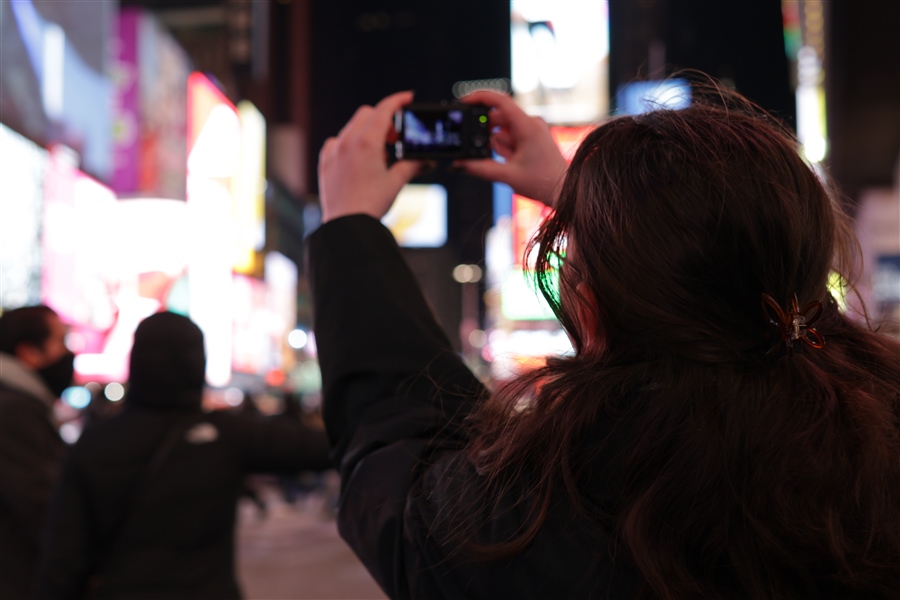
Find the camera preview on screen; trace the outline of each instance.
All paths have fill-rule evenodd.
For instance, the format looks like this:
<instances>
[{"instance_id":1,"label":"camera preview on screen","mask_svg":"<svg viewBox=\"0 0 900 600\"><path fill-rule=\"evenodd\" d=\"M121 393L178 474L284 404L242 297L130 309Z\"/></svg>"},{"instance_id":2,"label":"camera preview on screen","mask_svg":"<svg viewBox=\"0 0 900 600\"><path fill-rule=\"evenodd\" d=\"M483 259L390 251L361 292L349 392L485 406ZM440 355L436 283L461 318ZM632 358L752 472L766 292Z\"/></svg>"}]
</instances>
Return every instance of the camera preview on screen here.
<instances>
[{"instance_id":1,"label":"camera preview on screen","mask_svg":"<svg viewBox=\"0 0 900 600\"><path fill-rule=\"evenodd\" d=\"M396 159L451 159L486 158L491 156L490 140L489 107L481 105L457 104L408 105L395 114L395 128L398 134L398 138L394 145Z\"/></svg>"}]
</instances>

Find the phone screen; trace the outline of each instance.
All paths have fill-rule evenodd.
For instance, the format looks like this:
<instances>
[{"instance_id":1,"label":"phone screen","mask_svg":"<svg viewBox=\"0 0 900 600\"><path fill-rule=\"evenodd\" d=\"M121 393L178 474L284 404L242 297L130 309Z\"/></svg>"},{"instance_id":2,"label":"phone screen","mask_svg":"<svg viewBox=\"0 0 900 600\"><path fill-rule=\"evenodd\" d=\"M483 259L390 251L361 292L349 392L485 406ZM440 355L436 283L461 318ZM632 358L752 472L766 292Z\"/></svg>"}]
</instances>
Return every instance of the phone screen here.
<instances>
[{"instance_id":1,"label":"phone screen","mask_svg":"<svg viewBox=\"0 0 900 600\"><path fill-rule=\"evenodd\" d=\"M429 152L450 152L462 149L463 143L464 113L459 109L447 110L403 110L403 143L407 153L414 154Z\"/></svg>"}]
</instances>

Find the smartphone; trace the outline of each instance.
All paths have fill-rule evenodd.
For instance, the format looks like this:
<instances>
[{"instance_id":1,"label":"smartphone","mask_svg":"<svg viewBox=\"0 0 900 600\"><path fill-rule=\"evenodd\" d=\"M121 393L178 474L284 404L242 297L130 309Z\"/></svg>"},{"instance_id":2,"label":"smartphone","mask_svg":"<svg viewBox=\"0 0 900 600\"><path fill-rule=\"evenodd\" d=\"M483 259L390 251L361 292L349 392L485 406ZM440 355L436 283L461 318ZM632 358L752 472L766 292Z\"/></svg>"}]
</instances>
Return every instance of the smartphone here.
<instances>
[{"instance_id":1,"label":"smartphone","mask_svg":"<svg viewBox=\"0 0 900 600\"><path fill-rule=\"evenodd\" d=\"M489 158L491 154L490 142L489 107L483 105L458 103L456 104L414 104L406 106L395 114L395 128L398 134L398 138L394 146L396 159L458 159Z\"/></svg>"}]
</instances>

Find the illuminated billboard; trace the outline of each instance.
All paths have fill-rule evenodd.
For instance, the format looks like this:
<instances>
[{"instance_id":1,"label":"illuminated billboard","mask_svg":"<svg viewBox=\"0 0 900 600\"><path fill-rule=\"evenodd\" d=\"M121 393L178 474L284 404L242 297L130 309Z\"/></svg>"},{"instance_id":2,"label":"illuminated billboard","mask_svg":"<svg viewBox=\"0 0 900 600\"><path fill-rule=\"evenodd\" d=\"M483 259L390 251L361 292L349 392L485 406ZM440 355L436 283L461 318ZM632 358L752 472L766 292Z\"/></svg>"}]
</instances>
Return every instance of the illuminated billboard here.
<instances>
[{"instance_id":1,"label":"illuminated billboard","mask_svg":"<svg viewBox=\"0 0 900 600\"><path fill-rule=\"evenodd\" d=\"M266 126L265 120L257 108L247 100L238 103L237 108L240 125L240 156L237 173L232 181L232 192L234 201L233 214L237 226L234 270L241 273L254 273L257 268L257 252L263 250L265 243L265 193L266 189L265 168Z\"/></svg>"},{"instance_id":2,"label":"illuminated billboard","mask_svg":"<svg viewBox=\"0 0 900 600\"><path fill-rule=\"evenodd\" d=\"M112 174L112 126L113 87L108 75L109 44L116 7L115 2L57 2L17 0L13 2L0 2L0 121L41 145L62 144L76 151L78 165L90 174L105 180Z\"/></svg>"},{"instance_id":3,"label":"illuminated billboard","mask_svg":"<svg viewBox=\"0 0 900 600\"><path fill-rule=\"evenodd\" d=\"M188 175L218 180L229 185L222 185L230 200L230 181L236 175L240 158L240 124L237 109L214 83L201 73L195 72L188 77Z\"/></svg>"},{"instance_id":4,"label":"illuminated billboard","mask_svg":"<svg viewBox=\"0 0 900 600\"><path fill-rule=\"evenodd\" d=\"M820 164L828 155L828 144L826 98L826 14L826 4L820 1L799 2L794 0L782 0L782 9L786 51L795 71L796 85L797 136L809 161Z\"/></svg>"},{"instance_id":5,"label":"illuminated billboard","mask_svg":"<svg viewBox=\"0 0 900 600\"><path fill-rule=\"evenodd\" d=\"M76 352L96 352L106 344L106 338L117 320L119 311L112 298L116 290L107 277L109 255L119 256L120 251L111 235L113 214L117 200L112 191L75 168L73 158L64 148L52 148L45 176L42 245L43 254L41 300L56 311L64 322L70 325L70 340ZM119 363L108 374L120 378L124 359L120 358ZM123 345L122 352L128 352L130 337Z\"/></svg>"},{"instance_id":6,"label":"illuminated billboard","mask_svg":"<svg viewBox=\"0 0 900 600\"><path fill-rule=\"evenodd\" d=\"M186 106L189 59L175 40L150 13L136 8L123 8L118 17L117 55L113 71L115 87L115 115L113 132L114 170L111 185L119 195L137 195L184 200L186 180Z\"/></svg>"},{"instance_id":7,"label":"illuminated billboard","mask_svg":"<svg viewBox=\"0 0 900 600\"><path fill-rule=\"evenodd\" d=\"M447 191L444 186L436 184L407 184L401 190L392 206L382 221L391 231L400 246L418 248L436 248L444 246L447 240Z\"/></svg>"},{"instance_id":8,"label":"illuminated billboard","mask_svg":"<svg viewBox=\"0 0 900 600\"><path fill-rule=\"evenodd\" d=\"M57 304L63 308L61 313L70 325L69 342L77 353L76 372L81 381L124 381L127 377L127 363L136 327L146 317L165 309L187 315L190 300L187 281L187 259L192 238L187 217L187 207L183 201L159 199L142 199L113 202L109 209L93 219L90 234L82 234L81 244L87 244L89 249L81 247L75 255L93 256L91 270L81 270L74 282L86 297L84 301L75 302L73 297L57 296ZM49 266L54 271L59 271L59 267Z\"/></svg>"},{"instance_id":9,"label":"illuminated billboard","mask_svg":"<svg viewBox=\"0 0 900 600\"><path fill-rule=\"evenodd\" d=\"M573 124L597 122L609 113L608 68L609 43L608 34L608 7L605 0L570 0L555 2L543 0L511 0L511 47L512 87L517 100L526 112L543 117L548 123Z\"/></svg>"},{"instance_id":10,"label":"illuminated billboard","mask_svg":"<svg viewBox=\"0 0 900 600\"><path fill-rule=\"evenodd\" d=\"M251 277L233 275L232 290L228 298L233 308L233 328L234 341L232 363L234 371L263 376L270 366L274 352L273 344L270 335L267 302L267 290L264 282Z\"/></svg>"},{"instance_id":11,"label":"illuminated billboard","mask_svg":"<svg viewBox=\"0 0 900 600\"><path fill-rule=\"evenodd\" d=\"M192 242L188 259L190 316L204 332L207 355L207 380L213 386L224 386L230 381L232 360L232 313L226 301L232 288L232 268L235 262L236 230L233 215L233 180L238 172L240 161L241 135L240 122L236 108L212 82L199 72L190 74L188 82L188 153L187 206Z\"/></svg>"},{"instance_id":12,"label":"illuminated billboard","mask_svg":"<svg viewBox=\"0 0 900 600\"><path fill-rule=\"evenodd\" d=\"M41 225L43 206L43 180L48 161L48 153L37 145L0 124L0 306L9 309L40 302L41 264Z\"/></svg>"},{"instance_id":13,"label":"illuminated billboard","mask_svg":"<svg viewBox=\"0 0 900 600\"><path fill-rule=\"evenodd\" d=\"M269 304L273 321L272 327L278 340L277 346L280 353L280 358L274 367L286 370L292 367L294 363L294 351L288 343L288 334L297 326L298 269L295 263L285 256L277 252L268 252L265 259L265 280L269 293Z\"/></svg>"}]
</instances>

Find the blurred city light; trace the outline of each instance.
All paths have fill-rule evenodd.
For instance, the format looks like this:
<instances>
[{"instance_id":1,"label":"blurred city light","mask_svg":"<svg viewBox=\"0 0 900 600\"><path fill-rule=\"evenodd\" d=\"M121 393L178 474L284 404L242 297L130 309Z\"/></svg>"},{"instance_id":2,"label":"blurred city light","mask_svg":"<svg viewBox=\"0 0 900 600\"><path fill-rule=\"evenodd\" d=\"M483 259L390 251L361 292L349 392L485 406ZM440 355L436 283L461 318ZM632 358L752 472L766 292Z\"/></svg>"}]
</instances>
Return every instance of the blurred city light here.
<instances>
[{"instance_id":1,"label":"blurred city light","mask_svg":"<svg viewBox=\"0 0 900 600\"><path fill-rule=\"evenodd\" d=\"M293 329L288 335L288 344L293 348L298 350L304 348L308 342L308 334L304 331L300 329Z\"/></svg>"},{"instance_id":2,"label":"blurred city light","mask_svg":"<svg viewBox=\"0 0 900 600\"><path fill-rule=\"evenodd\" d=\"M459 98L477 91L484 90L490 90L505 94L509 93L511 86L510 81L505 78L495 78L491 79L486 79L466 81L459 81L453 84L452 91L454 97Z\"/></svg>"},{"instance_id":3,"label":"blurred city light","mask_svg":"<svg viewBox=\"0 0 900 600\"><path fill-rule=\"evenodd\" d=\"M460 283L475 283L481 280L483 273L481 268L477 265L461 264L455 267L452 273L454 280Z\"/></svg>"},{"instance_id":4,"label":"blurred city light","mask_svg":"<svg viewBox=\"0 0 900 600\"><path fill-rule=\"evenodd\" d=\"M469 343L475 348L483 348L487 343L488 339L487 335L482 329L476 329L471 331L469 335Z\"/></svg>"},{"instance_id":5,"label":"blurred city light","mask_svg":"<svg viewBox=\"0 0 900 600\"><path fill-rule=\"evenodd\" d=\"M86 407L90 404L92 396L90 391L86 387L76 386L65 389L61 396L62 401L73 408L82 409Z\"/></svg>"},{"instance_id":6,"label":"blurred city light","mask_svg":"<svg viewBox=\"0 0 900 600\"><path fill-rule=\"evenodd\" d=\"M441 184L407 184L401 190L387 214L382 218L382 222L388 227L401 247L426 248L437 248L446 245L448 235L447 222L447 189Z\"/></svg>"},{"instance_id":7,"label":"blurred city light","mask_svg":"<svg viewBox=\"0 0 900 600\"><path fill-rule=\"evenodd\" d=\"M226 404L232 407L240 406L243 401L244 394L240 388L234 387L229 387L223 391L223 398Z\"/></svg>"},{"instance_id":8,"label":"blurred city light","mask_svg":"<svg viewBox=\"0 0 900 600\"><path fill-rule=\"evenodd\" d=\"M59 430L60 436L67 444L74 444L78 439L82 431L82 427L77 423L71 421L60 426Z\"/></svg>"},{"instance_id":9,"label":"blurred city light","mask_svg":"<svg viewBox=\"0 0 900 600\"><path fill-rule=\"evenodd\" d=\"M104 390L104 394L107 399L113 402L117 402L123 399L125 394L125 390L122 384L116 382L112 382L107 385Z\"/></svg>"}]
</instances>

